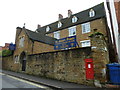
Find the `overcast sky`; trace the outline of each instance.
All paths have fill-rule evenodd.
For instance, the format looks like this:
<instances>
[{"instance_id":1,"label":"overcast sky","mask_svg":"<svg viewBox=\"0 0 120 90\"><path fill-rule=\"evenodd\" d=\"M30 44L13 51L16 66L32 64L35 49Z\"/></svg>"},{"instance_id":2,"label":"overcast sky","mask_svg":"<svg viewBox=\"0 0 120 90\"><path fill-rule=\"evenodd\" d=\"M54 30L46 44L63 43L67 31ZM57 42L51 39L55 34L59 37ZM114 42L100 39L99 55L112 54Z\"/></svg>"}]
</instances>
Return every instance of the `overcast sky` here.
<instances>
[{"instance_id":1,"label":"overcast sky","mask_svg":"<svg viewBox=\"0 0 120 90\"><path fill-rule=\"evenodd\" d=\"M0 0L0 46L4 46L5 43L9 43L13 42L14 43L15 41L16 27L23 27L23 24L26 23L26 28L31 30L34 31L36 30L38 24L40 24L42 26L52 23L58 20L58 14L62 14L64 18L67 17L67 10L70 9L72 10L73 14L82 11L98 4L104 1L105 0Z\"/></svg>"}]
</instances>

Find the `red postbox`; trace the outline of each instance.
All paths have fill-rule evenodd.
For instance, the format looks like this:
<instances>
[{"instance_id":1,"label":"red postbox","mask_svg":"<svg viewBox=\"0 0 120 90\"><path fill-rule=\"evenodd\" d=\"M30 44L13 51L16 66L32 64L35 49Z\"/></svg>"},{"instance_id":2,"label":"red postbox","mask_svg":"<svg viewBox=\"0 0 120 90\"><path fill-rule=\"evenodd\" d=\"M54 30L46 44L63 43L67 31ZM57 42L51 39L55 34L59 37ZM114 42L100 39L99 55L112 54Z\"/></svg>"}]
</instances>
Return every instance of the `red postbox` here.
<instances>
[{"instance_id":1,"label":"red postbox","mask_svg":"<svg viewBox=\"0 0 120 90\"><path fill-rule=\"evenodd\" d=\"M85 59L85 66L86 70L85 68L86 72L86 79L89 80L93 80L94 78L94 73L93 62L92 58L88 58L90 59Z\"/></svg>"}]
</instances>

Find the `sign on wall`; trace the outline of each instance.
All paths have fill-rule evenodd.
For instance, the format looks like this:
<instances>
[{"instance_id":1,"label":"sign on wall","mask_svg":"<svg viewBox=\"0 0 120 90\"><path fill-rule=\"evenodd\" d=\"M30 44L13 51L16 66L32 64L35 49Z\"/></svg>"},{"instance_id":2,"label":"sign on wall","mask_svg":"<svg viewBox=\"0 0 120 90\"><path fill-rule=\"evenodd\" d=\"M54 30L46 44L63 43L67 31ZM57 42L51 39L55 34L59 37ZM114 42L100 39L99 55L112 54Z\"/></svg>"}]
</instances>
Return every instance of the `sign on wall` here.
<instances>
[{"instance_id":1,"label":"sign on wall","mask_svg":"<svg viewBox=\"0 0 120 90\"><path fill-rule=\"evenodd\" d=\"M69 48L76 47L78 45L76 40L76 36L70 36L72 37L68 37L56 40L55 42L54 49L55 50L65 49L65 50Z\"/></svg>"},{"instance_id":2,"label":"sign on wall","mask_svg":"<svg viewBox=\"0 0 120 90\"><path fill-rule=\"evenodd\" d=\"M9 50L15 50L16 46L15 44L11 43L9 46Z\"/></svg>"}]
</instances>

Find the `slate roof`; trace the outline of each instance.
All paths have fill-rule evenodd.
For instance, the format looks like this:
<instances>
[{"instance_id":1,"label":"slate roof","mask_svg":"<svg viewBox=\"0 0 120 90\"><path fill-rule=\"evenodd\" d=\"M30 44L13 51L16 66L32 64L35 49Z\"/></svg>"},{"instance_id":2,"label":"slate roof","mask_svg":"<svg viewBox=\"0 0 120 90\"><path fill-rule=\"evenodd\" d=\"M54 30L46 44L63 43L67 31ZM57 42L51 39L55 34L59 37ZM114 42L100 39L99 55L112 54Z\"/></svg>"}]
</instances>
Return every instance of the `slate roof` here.
<instances>
[{"instance_id":1,"label":"slate roof","mask_svg":"<svg viewBox=\"0 0 120 90\"><path fill-rule=\"evenodd\" d=\"M29 38L33 40L34 41L42 42L43 43L51 45L54 45L56 39L48 36L43 35L43 34L32 31L24 28L23 31L24 29ZM20 30L20 27L16 27L19 28ZM22 29L22 28L21 27L21 29Z\"/></svg>"},{"instance_id":2,"label":"slate roof","mask_svg":"<svg viewBox=\"0 0 120 90\"><path fill-rule=\"evenodd\" d=\"M58 21L55 22L48 25L42 27L36 30L39 32L45 34L46 33L47 34L55 31L62 30L69 27L80 24L90 21L101 18L106 16L104 5L104 3L102 3L100 4L95 6L81 12L74 14L70 17L68 19L68 17L61 20L60 21L62 23L62 27L60 28L57 27L59 21ZM89 17L89 12L92 8L95 12L95 16L93 17ZM76 23L72 23L71 21L73 16L75 16L79 19L78 20ZM50 27L50 31L48 32L46 32L46 27L49 26Z\"/></svg>"}]
</instances>

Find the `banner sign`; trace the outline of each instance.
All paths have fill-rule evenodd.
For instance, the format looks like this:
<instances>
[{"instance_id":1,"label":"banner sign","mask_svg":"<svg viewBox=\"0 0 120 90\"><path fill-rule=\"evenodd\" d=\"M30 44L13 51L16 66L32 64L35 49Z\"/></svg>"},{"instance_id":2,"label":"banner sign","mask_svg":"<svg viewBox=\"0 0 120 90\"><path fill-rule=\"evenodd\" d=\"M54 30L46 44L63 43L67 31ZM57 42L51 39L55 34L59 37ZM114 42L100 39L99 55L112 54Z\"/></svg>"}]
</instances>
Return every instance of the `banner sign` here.
<instances>
[{"instance_id":1,"label":"banner sign","mask_svg":"<svg viewBox=\"0 0 120 90\"><path fill-rule=\"evenodd\" d=\"M9 50L15 50L16 46L15 44L11 43L9 46Z\"/></svg>"},{"instance_id":2,"label":"banner sign","mask_svg":"<svg viewBox=\"0 0 120 90\"><path fill-rule=\"evenodd\" d=\"M64 50L72 47L76 47L78 45L76 40L76 36L70 36L72 37L68 37L60 39L59 39L55 41L54 50L57 50L64 49Z\"/></svg>"}]
</instances>

